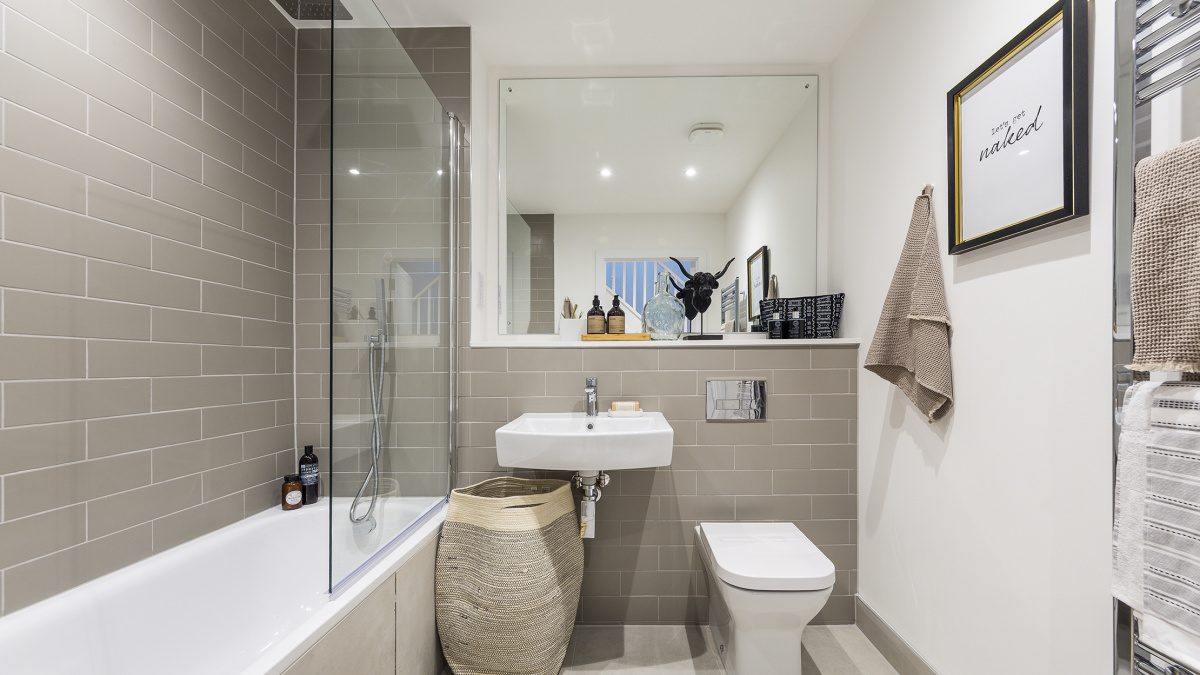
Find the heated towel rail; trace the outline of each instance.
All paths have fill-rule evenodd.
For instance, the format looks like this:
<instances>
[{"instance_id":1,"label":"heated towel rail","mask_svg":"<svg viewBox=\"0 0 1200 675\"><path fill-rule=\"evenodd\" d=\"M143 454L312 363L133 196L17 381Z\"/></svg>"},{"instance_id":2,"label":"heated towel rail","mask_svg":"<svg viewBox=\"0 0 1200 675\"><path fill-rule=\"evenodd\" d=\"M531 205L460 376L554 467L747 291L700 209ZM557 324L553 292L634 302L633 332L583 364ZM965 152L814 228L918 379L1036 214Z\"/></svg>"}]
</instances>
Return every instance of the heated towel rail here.
<instances>
[{"instance_id":1,"label":"heated towel rail","mask_svg":"<svg viewBox=\"0 0 1200 675\"><path fill-rule=\"evenodd\" d=\"M1134 169L1137 162L1151 154L1152 146L1164 143L1164 134L1154 135L1154 101L1182 95L1180 87L1200 78L1200 0L1116 0L1116 66L1114 262L1113 369L1114 413L1119 412L1125 392L1138 375L1123 368L1132 361L1132 324L1130 279L1132 236L1135 209L1134 196ZM1118 675L1200 675L1178 664L1139 641L1137 620L1128 606L1114 599L1114 672ZM1113 457L1115 466L1119 415L1114 414ZM1188 140L1166 136L1166 142ZM1164 119L1162 126L1172 123Z\"/></svg>"}]
</instances>

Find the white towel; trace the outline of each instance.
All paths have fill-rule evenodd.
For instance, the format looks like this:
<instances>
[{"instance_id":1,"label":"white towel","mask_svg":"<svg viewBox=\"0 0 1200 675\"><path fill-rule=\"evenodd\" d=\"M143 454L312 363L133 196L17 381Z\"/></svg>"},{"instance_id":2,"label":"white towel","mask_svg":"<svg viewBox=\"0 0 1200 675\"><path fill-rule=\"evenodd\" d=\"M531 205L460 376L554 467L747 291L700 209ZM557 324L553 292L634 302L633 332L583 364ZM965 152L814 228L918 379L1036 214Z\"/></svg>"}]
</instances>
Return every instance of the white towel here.
<instances>
[{"instance_id":1,"label":"white towel","mask_svg":"<svg viewBox=\"0 0 1200 675\"><path fill-rule=\"evenodd\" d=\"M1144 613L1140 640L1192 669L1200 671L1200 382L1164 382L1154 390L1150 416L1150 432L1145 455L1145 494L1142 537Z\"/></svg>"},{"instance_id":2,"label":"white towel","mask_svg":"<svg viewBox=\"0 0 1200 675\"><path fill-rule=\"evenodd\" d=\"M1149 440L1151 407L1157 382L1137 382L1128 389L1123 402L1121 434L1119 438L1114 506L1112 594L1139 613L1144 611L1143 578L1143 521L1146 479L1146 447Z\"/></svg>"},{"instance_id":3,"label":"white towel","mask_svg":"<svg viewBox=\"0 0 1200 675\"><path fill-rule=\"evenodd\" d=\"M1196 672L1200 672L1200 651L1195 637L1152 614L1143 614L1139 626L1139 642L1150 646L1180 664Z\"/></svg>"}]
</instances>

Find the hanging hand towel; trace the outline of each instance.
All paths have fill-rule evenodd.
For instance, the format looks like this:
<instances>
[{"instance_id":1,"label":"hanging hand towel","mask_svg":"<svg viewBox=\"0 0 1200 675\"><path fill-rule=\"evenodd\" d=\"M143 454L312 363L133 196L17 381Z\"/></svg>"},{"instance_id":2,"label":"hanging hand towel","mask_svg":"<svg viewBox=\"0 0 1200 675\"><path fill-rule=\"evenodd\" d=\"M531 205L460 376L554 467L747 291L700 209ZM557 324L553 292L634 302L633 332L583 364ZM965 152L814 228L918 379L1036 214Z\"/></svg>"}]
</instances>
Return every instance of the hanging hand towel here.
<instances>
[{"instance_id":1,"label":"hanging hand towel","mask_svg":"<svg viewBox=\"0 0 1200 675\"><path fill-rule=\"evenodd\" d=\"M1200 139L1196 139L1139 162L1136 168L1136 216L1133 234L1132 259L1132 303L1135 356L1130 369L1149 371L1200 372L1200 216Z\"/></svg>"},{"instance_id":2,"label":"hanging hand towel","mask_svg":"<svg viewBox=\"0 0 1200 675\"><path fill-rule=\"evenodd\" d=\"M948 313L936 230L932 208L932 186L928 186L916 200L906 240L864 367L894 384L925 414L931 423L944 417L953 405L953 389L950 356L950 319Z\"/></svg>"}]
</instances>

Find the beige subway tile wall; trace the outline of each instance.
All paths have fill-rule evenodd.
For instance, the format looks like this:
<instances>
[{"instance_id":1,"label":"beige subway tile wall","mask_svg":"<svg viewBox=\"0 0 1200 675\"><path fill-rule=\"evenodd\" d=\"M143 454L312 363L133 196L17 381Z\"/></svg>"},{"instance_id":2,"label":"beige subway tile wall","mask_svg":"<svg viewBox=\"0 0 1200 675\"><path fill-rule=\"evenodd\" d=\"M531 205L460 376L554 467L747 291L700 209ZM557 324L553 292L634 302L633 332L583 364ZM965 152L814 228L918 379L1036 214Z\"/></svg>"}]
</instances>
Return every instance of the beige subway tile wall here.
<instances>
[{"instance_id":1,"label":"beige subway tile wall","mask_svg":"<svg viewBox=\"0 0 1200 675\"><path fill-rule=\"evenodd\" d=\"M612 479L597 507L597 538L585 541L585 571L579 623L689 623L707 621L707 592L703 570L694 545L694 527L701 521L792 521L835 563L836 579L831 598L813 623L853 623L856 580L856 347L735 349L731 347L677 348L591 348L581 349L462 349L458 484L463 485L511 472L496 465L495 430L525 412L582 412L584 378L597 376L600 409L607 409L613 400L638 400L644 410L662 412L675 430L675 447L671 467L611 472ZM711 379L764 379L767 383L767 421L741 423L705 422L706 382Z\"/></svg>"},{"instance_id":2,"label":"beige subway tile wall","mask_svg":"<svg viewBox=\"0 0 1200 675\"><path fill-rule=\"evenodd\" d=\"M300 29L297 33L297 43L296 258L295 280L296 298L296 383L297 436L299 443L316 445L324 480L328 481L330 434L330 324L330 179L331 97L332 85L330 69L332 31L328 29Z\"/></svg>"},{"instance_id":3,"label":"beige subway tile wall","mask_svg":"<svg viewBox=\"0 0 1200 675\"><path fill-rule=\"evenodd\" d=\"M293 469L292 316L294 123L296 30L268 0L201 1L0 2L0 479L0 612L5 614L277 504L279 476Z\"/></svg>"},{"instance_id":4,"label":"beige subway tile wall","mask_svg":"<svg viewBox=\"0 0 1200 675\"><path fill-rule=\"evenodd\" d=\"M374 332L375 322L366 318L375 302L375 279L396 279L397 268L417 280L410 296L431 280L427 270L446 261L449 241L445 223L449 180L442 171L448 166L445 119L439 104L466 109L463 99L430 97L421 77L434 83L436 74L460 74L462 59L442 56L443 52L469 53L469 28L385 29L300 29L298 38L297 263L297 386L298 434L301 444L316 445L326 482L333 471L332 493L354 495L370 465L369 423L343 424L343 420L365 419L371 412L366 335ZM444 323L449 311L446 284L436 285L438 326L393 322L401 334L390 341L383 415L390 421L384 432L381 471L406 496L445 494L448 380L436 372L449 370L448 338ZM331 462L330 387L336 392L334 440L339 452ZM345 301L331 330L331 286ZM401 305L404 288L389 288L396 309ZM331 55L338 71L337 92L330 77ZM336 154L331 152L331 134L338 138ZM330 342L335 345L331 380ZM410 48L401 54L397 38ZM330 245L335 238L336 247L331 264ZM330 228L332 192L332 212L337 229ZM414 301L414 316L422 315Z\"/></svg>"}]
</instances>

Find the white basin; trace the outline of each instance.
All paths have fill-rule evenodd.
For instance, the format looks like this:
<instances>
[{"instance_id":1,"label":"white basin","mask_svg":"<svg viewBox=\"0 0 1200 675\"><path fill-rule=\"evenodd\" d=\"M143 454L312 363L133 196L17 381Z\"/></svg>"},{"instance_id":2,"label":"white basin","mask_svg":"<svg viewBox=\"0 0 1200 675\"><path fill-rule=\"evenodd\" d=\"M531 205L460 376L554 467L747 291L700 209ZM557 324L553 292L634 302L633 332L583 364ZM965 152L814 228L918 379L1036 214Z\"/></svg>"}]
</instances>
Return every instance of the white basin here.
<instances>
[{"instance_id":1,"label":"white basin","mask_svg":"<svg viewBox=\"0 0 1200 675\"><path fill-rule=\"evenodd\" d=\"M581 413L526 413L496 431L496 444L498 463L506 467L552 470L583 471L600 471L668 466L671 462L673 446L673 430L662 414L657 412L646 412L640 417L611 417L606 412L590 418Z\"/></svg>"}]
</instances>

